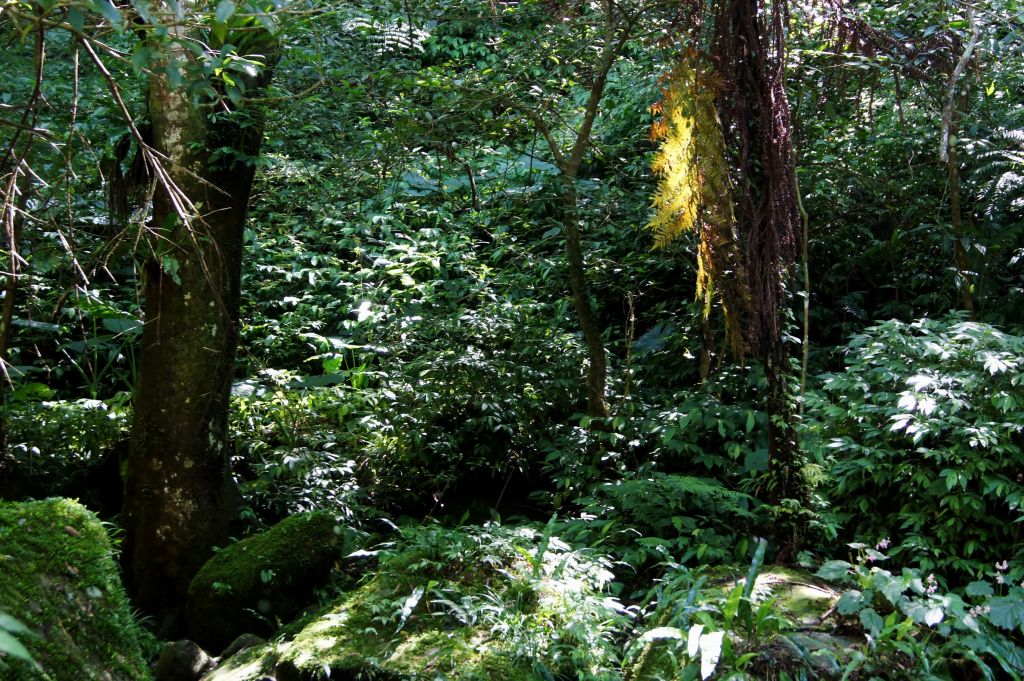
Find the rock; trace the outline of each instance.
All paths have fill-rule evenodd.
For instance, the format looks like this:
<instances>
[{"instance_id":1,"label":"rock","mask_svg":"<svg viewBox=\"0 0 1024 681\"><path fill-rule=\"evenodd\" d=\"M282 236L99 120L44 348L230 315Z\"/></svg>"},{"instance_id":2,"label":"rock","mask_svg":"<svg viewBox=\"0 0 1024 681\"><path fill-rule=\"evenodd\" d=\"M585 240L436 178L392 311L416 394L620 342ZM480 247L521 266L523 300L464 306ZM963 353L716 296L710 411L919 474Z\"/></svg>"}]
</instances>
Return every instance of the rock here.
<instances>
[{"instance_id":1,"label":"rock","mask_svg":"<svg viewBox=\"0 0 1024 681\"><path fill-rule=\"evenodd\" d=\"M275 674L277 681L305 681L303 675L295 664L290 661L284 661L275 665Z\"/></svg>"},{"instance_id":2,"label":"rock","mask_svg":"<svg viewBox=\"0 0 1024 681\"><path fill-rule=\"evenodd\" d=\"M313 600L315 589L325 584L335 563L345 552L350 534L327 512L312 512L289 517L268 530L242 540L219 551L201 569L190 585L186 607L186 626L189 637L209 649L223 649L235 638L248 631L268 637L282 622L287 621Z\"/></svg>"},{"instance_id":3,"label":"rock","mask_svg":"<svg viewBox=\"0 0 1024 681\"><path fill-rule=\"evenodd\" d=\"M747 640L743 627L735 626L728 631L734 654L750 655L746 669L751 678L781 678L783 673L795 676L797 670L816 679L839 679L845 658L863 640L835 634L828 616L841 594L811 573L775 565L764 565L759 571L749 597L753 605L770 602L774 614L780 615L791 624L778 633L769 626L757 636ZM680 668L680 659L686 660L685 654L688 644L688 631L684 628L678 635L654 637L642 643L643 647L629 671L630 677L641 681L658 678L671 681L694 677L696 660ZM731 593L743 585L745 579L733 575L743 573L747 566L712 567L704 572L706 579L702 588L693 592L694 608L721 609ZM678 611L668 609L662 622L648 623L648 629L672 630L679 626L692 626L698 623L695 617L679 623L671 617Z\"/></svg>"},{"instance_id":4,"label":"rock","mask_svg":"<svg viewBox=\"0 0 1024 681\"><path fill-rule=\"evenodd\" d=\"M165 645L159 657L154 674L156 681L197 681L214 666L215 662L207 653L194 642L187 640L173 641Z\"/></svg>"},{"instance_id":5,"label":"rock","mask_svg":"<svg viewBox=\"0 0 1024 681\"><path fill-rule=\"evenodd\" d=\"M0 677L11 680L54 681L137 681L151 678L143 650L152 640L138 626L118 575L110 539L97 517L75 501L59 498L27 503L0 502L0 610L19 618L34 634L18 637L42 668L34 670L18 659L4 659L9 668L0 670Z\"/></svg>"},{"instance_id":6,"label":"rock","mask_svg":"<svg viewBox=\"0 0 1024 681\"><path fill-rule=\"evenodd\" d=\"M261 645L266 642L263 638L251 633L245 633L240 635L229 644L220 655L218 659L223 660L227 659L240 652L248 648Z\"/></svg>"}]
</instances>

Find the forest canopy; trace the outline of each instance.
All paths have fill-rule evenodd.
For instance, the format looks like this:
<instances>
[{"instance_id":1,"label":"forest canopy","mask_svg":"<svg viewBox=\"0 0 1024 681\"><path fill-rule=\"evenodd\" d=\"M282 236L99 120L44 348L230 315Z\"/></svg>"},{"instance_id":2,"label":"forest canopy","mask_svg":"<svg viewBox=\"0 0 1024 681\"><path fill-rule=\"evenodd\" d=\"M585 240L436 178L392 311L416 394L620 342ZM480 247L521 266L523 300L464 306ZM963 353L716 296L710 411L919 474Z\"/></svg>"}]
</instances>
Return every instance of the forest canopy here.
<instances>
[{"instance_id":1,"label":"forest canopy","mask_svg":"<svg viewBox=\"0 0 1024 681\"><path fill-rule=\"evenodd\" d=\"M1018 1L726 0L307 0L0 0L0 400L0 553L17 567L0 580L0 677L62 679L76 659L83 679L436 678L468 679L1017 678L1024 676L1024 373L1024 7ZM118 651L77 633L93 613L119 634ZM71 563L87 551L98 571L80 574ZM41 602L57 583L67 602Z\"/></svg>"}]
</instances>

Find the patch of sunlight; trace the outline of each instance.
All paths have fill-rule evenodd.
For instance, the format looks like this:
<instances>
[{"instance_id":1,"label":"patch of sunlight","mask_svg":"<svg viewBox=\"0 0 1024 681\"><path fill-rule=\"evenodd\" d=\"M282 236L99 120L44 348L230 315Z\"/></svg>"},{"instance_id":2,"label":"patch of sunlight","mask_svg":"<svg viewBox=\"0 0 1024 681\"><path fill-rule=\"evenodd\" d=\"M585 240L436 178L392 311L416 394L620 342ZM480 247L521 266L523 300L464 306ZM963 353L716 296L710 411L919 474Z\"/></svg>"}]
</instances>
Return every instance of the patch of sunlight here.
<instances>
[{"instance_id":1,"label":"patch of sunlight","mask_svg":"<svg viewBox=\"0 0 1024 681\"><path fill-rule=\"evenodd\" d=\"M259 678L262 672L261 659L257 658L242 665L236 666L229 660L227 665L220 666L204 678L208 681L244 681L254 678Z\"/></svg>"},{"instance_id":2,"label":"patch of sunlight","mask_svg":"<svg viewBox=\"0 0 1024 681\"><path fill-rule=\"evenodd\" d=\"M325 650L333 648L337 644L338 640L337 637L324 637L315 641L315 646L321 650Z\"/></svg>"},{"instance_id":3,"label":"patch of sunlight","mask_svg":"<svg viewBox=\"0 0 1024 681\"><path fill-rule=\"evenodd\" d=\"M305 634L315 635L342 626L349 618L349 613L347 609L339 612L335 612L329 613L319 618L305 628L303 633L305 638Z\"/></svg>"}]
</instances>

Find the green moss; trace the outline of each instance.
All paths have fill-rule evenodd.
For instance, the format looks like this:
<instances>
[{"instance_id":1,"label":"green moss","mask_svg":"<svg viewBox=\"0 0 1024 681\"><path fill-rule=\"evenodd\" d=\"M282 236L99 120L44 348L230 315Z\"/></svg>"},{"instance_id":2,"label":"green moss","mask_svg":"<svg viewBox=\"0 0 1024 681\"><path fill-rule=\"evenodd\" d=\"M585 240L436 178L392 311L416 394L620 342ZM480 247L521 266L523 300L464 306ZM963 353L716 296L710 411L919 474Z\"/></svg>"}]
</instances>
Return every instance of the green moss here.
<instances>
[{"instance_id":1,"label":"green moss","mask_svg":"<svg viewBox=\"0 0 1024 681\"><path fill-rule=\"evenodd\" d=\"M202 588L217 583L225 585L225 589L248 592L258 589L263 583L261 572L267 570L275 571L273 578L286 579L290 573L302 571L307 566L318 547L335 546L343 540L343 529L332 514L324 512L311 512L288 517L267 531L256 534L221 550L205 564L192 583L192 588Z\"/></svg>"},{"instance_id":2,"label":"green moss","mask_svg":"<svg viewBox=\"0 0 1024 681\"><path fill-rule=\"evenodd\" d=\"M611 638L616 624L616 604L599 592L610 576L602 559L573 551L552 537L535 573L533 562L542 543L532 530L511 531L492 526L481 530L423 528L408 532L404 549L382 559L379 570L358 589L276 641L237 659L231 658L206 681L252 681L282 665L301 678L320 678L329 670L332 677L405 680L442 678L458 681L496 680L523 681L562 676L583 679L615 678Z\"/></svg>"},{"instance_id":3,"label":"green moss","mask_svg":"<svg viewBox=\"0 0 1024 681\"><path fill-rule=\"evenodd\" d=\"M218 552L201 569L190 585L187 610L189 634L194 640L213 650L221 648L241 633L250 632L268 635L273 632L272 622L277 618L288 619L312 600L314 589L326 582L336 561L348 548L349 534L329 512L314 512L291 516L264 532L249 537Z\"/></svg>"},{"instance_id":4,"label":"green moss","mask_svg":"<svg viewBox=\"0 0 1024 681\"><path fill-rule=\"evenodd\" d=\"M119 579L110 538L98 519L78 503L67 499L50 499L20 504L0 501L0 608L19 618L38 635L21 639L43 670L37 671L16 660L7 660L8 669L0 671L4 679L107 681L149 679L150 675L143 654L143 647L150 642L133 618L129 603Z\"/></svg>"}]
</instances>

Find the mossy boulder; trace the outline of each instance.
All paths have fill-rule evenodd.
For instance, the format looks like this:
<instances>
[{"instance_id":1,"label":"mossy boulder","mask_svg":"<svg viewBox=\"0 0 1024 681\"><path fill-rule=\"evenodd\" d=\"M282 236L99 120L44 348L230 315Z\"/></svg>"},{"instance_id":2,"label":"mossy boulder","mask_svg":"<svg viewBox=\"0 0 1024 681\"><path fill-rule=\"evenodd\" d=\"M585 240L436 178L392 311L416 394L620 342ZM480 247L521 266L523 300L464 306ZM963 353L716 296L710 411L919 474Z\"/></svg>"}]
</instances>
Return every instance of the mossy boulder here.
<instances>
[{"instance_id":1,"label":"mossy boulder","mask_svg":"<svg viewBox=\"0 0 1024 681\"><path fill-rule=\"evenodd\" d=\"M611 578L606 559L592 553L571 550L568 546L531 528L507 529L492 525L474 529L415 528L402 531L406 538L395 552L381 554L380 568L358 588L317 614L310 615L282 629L275 641L241 652L204 677L204 681L255 681L269 675L281 681L308 681L321 678L402 681L421 679L529 681L547 678L617 679L614 638L624 625L619 604L602 591Z\"/></svg>"},{"instance_id":2,"label":"mossy boulder","mask_svg":"<svg viewBox=\"0 0 1024 681\"><path fill-rule=\"evenodd\" d=\"M188 637L210 651L220 651L239 635L249 632L267 637L315 599L314 591L328 581L332 568L350 547L351 536L332 514L325 512L312 512L291 516L265 531L242 540L219 551L203 566L190 585L186 610Z\"/></svg>"},{"instance_id":3,"label":"mossy boulder","mask_svg":"<svg viewBox=\"0 0 1024 681\"><path fill-rule=\"evenodd\" d=\"M153 643L132 617L132 610L119 578L112 544L102 524L95 515L76 502L66 499L50 499L28 503L0 502L0 610L20 619L33 633L19 637L39 666L35 668L20 660L5 658L6 669L0 668L0 679L53 681L136 681L151 678L143 650Z\"/></svg>"}]
</instances>

